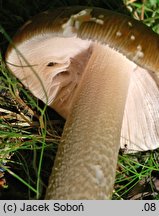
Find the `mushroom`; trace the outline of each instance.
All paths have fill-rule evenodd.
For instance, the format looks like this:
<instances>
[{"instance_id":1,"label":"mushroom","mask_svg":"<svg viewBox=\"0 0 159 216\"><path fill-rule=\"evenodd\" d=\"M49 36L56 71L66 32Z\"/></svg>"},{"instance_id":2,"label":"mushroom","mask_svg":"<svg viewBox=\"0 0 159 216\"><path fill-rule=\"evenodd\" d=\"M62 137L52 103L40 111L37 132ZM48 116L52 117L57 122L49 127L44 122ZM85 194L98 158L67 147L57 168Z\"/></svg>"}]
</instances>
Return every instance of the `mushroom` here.
<instances>
[{"instance_id":1,"label":"mushroom","mask_svg":"<svg viewBox=\"0 0 159 216\"><path fill-rule=\"evenodd\" d=\"M158 47L159 37L147 27L143 24L129 17L114 12L99 8L87 9L83 7L71 7L69 8L61 8L45 12L36 16L26 23L17 33L7 51L6 56L6 62L8 67L33 94L53 108L66 119L66 123L57 154L54 167L52 172L46 194L46 199L110 199L112 195L120 141L124 145L125 139L120 139L121 135L130 138L128 128L131 123L129 121L131 114L134 116L138 109L132 110L128 103L134 104L136 101L130 99L140 91L141 86L145 90L144 83L153 83L154 88L157 92L153 98L158 98L158 71L159 59L157 51ZM138 73L141 74L139 83L134 91L133 83ZM154 115L158 116L154 110L148 117L153 117L151 120L155 126ZM140 92L138 101L144 100L145 94ZM137 103L139 108L141 104L144 110L144 103ZM133 135L139 129L134 127ZM127 103L125 113L124 112L127 97ZM148 93L152 92L149 87ZM147 40L152 41L147 44Z\"/></svg>"},{"instance_id":2,"label":"mushroom","mask_svg":"<svg viewBox=\"0 0 159 216\"><path fill-rule=\"evenodd\" d=\"M134 153L140 151L154 150L159 147L159 90L154 80L146 70L139 68L136 72L132 74L130 83L125 107L123 120L121 132L121 138L120 142L123 153Z\"/></svg>"}]
</instances>

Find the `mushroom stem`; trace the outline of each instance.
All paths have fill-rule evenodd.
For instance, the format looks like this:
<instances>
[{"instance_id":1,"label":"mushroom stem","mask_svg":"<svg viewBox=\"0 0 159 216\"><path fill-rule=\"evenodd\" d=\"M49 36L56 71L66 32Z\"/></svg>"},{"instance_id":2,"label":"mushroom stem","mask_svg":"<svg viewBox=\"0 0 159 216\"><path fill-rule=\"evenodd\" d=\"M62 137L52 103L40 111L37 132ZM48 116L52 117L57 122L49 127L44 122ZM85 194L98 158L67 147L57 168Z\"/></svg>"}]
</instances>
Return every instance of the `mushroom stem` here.
<instances>
[{"instance_id":1,"label":"mushroom stem","mask_svg":"<svg viewBox=\"0 0 159 216\"><path fill-rule=\"evenodd\" d=\"M122 55L107 46L95 44L93 50L92 56L90 58L85 70L74 98L72 111L67 120L61 142L60 144L52 173L50 177L49 184L46 194L46 199L110 199L112 194L120 142L120 135L124 109L131 72L135 69L135 64L131 62Z\"/></svg>"}]
</instances>

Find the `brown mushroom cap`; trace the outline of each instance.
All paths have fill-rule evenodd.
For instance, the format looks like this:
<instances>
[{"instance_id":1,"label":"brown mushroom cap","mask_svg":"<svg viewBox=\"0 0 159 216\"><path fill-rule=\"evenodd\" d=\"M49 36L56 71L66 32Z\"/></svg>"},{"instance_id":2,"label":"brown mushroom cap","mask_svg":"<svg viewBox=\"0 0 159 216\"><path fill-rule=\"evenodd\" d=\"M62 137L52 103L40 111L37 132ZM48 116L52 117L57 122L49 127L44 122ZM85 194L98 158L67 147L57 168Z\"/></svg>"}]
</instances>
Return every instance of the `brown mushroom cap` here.
<instances>
[{"instance_id":1,"label":"brown mushroom cap","mask_svg":"<svg viewBox=\"0 0 159 216\"><path fill-rule=\"evenodd\" d=\"M6 56L7 65L16 76L39 98L46 102L65 117L68 117L60 147L58 151L53 174L50 179L50 183L47 194L47 198L94 198L110 198L112 191L115 174L115 170L119 146L119 140L123 113L129 81L129 77L132 71L148 70L151 74L155 73L156 81L158 81L158 54L155 52L158 48L158 36L142 24L128 17L110 11L99 9L93 9L91 17L89 11L83 10L89 15L82 17L82 21L75 18L79 16L79 11L86 8L73 8L59 9L36 16L25 25L22 28L15 37L13 41L14 46L9 46ZM75 185L73 177L78 175L78 168L82 174L81 180L84 184L89 174L83 164L86 164L91 176L85 186L88 190L80 189L80 193L76 194L75 192L81 184L78 179ZM39 80L38 84L34 83L32 74ZM63 180L72 184L68 187L64 185ZM65 92L70 93L73 88L74 93L69 96ZM59 83L63 77L65 78L60 87ZM153 43L147 45L147 38ZM44 50L49 50L48 54L41 52ZM37 88L41 95L35 94ZM91 155L84 154L86 149ZM94 136L94 127L98 132ZM12 49L15 45L19 51ZM73 50L69 45L73 43ZM51 41L53 48L49 46ZM39 88L43 82L43 88ZM67 88L71 82L71 88ZM71 73L76 70L76 74ZM75 81L70 80L74 77ZM115 64L112 63L115 58ZM39 64L35 70L36 64ZM81 77L80 81L76 80ZM105 166L102 165L104 160ZM71 107L71 115L69 112ZM93 192L90 188L94 188ZM63 48L62 53L60 48ZM100 142L98 146L98 139ZM99 120L103 117L102 121Z\"/></svg>"},{"instance_id":2,"label":"brown mushroom cap","mask_svg":"<svg viewBox=\"0 0 159 216\"><path fill-rule=\"evenodd\" d=\"M98 17L102 16L103 23L99 24L94 22L83 22L79 29L76 32L79 38L88 40L97 41L101 43L106 44L122 53L128 58L133 61L137 64L157 74L159 70L158 68L159 62L159 57L157 52L159 45L159 39L157 34L140 22L135 20L130 17L114 12L105 9L95 8L92 11L92 17ZM17 46L25 41L30 39L38 35L50 33L52 34L52 37L64 37L62 25L65 24L72 14L76 14L81 10L85 10L85 7L81 7L70 7L55 9L48 11L42 13L35 16L30 20L18 31L13 40L13 44ZM10 45L6 54L6 60L12 48L12 45ZM104 32L103 29L107 29ZM149 41L149 43L146 42Z\"/></svg>"}]
</instances>

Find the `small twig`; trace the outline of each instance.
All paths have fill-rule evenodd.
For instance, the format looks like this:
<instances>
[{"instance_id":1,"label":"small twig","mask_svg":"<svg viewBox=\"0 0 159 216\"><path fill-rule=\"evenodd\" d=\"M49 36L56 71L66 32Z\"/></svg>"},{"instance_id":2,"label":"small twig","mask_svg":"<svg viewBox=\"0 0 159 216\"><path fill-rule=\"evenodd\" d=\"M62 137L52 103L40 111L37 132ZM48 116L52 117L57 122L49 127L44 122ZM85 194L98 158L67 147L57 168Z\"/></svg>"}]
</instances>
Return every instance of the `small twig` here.
<instances>
[{"instance_id":1,"label":"small twig","mask_svg":"<svg viewBox=\"0 0 159 216\"><path fill-rule=\"evenodd\" d=\"M135 0L130 0L126 2L126 6L127 5L131 4L137 1Z\"/></svg>"},{"instance_id":2,"label":"small twig","mask_svg":"<svg viewBox=\"0 0 159 216\"><path fill-rule=\"evenodd\" d=\"M142 4L141 13L141 18L139 19L144 20L144 16L145 8L145 0L142 0Z\"/></svg>"},{"instance_id":3,"label":"small twig","mask_svg":"<svg viewBox=\"0 0 159 216\"><path fill-rule=\"evenodd\" d=\"M138 11L134 11L134 18L138 20L140 20L140 18L137 12Z\"/></svg>"}]
</instances>

